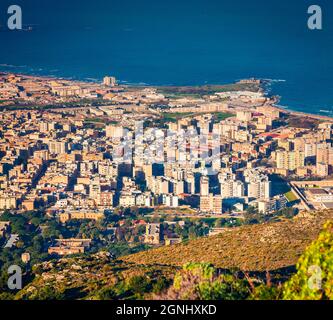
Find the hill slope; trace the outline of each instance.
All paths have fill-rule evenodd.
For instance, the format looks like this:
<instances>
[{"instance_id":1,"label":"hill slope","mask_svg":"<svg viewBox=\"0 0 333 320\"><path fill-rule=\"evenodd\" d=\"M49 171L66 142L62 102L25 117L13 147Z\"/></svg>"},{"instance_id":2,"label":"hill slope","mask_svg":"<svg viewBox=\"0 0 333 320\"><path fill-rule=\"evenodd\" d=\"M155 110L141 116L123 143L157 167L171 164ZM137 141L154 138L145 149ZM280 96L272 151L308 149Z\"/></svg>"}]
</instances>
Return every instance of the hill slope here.
<instances>
[{"instance_id":1,"label":"hill slope","mask_svg":"<svg viewBox=\"0 0 333 320\"><path fill-rule=\"evenodd\" d=\"M178 268L170 266L163 266L156 268L153 266L144 266L115 260L106 252L100 252L91 256L71 257L45 262L35 266L33 273L34 279L15 295L15 299L34 300L60 300L64 299L68 300L75 299L101 300L108 299L135 299L147 289L152 290L154 285L161 279L171 279ZM29 281L22 281L25 283Z\"/></svg>"},{"instance_id":2,"label":"hill slope","mask_svg":"<svg viewBox=\"0 0 333 320\"><path fill-rule=\"evenodd\" d=\"M214 264L216 267L229 269L235 267L242 270L253 271L257 271L274 270L294 265L307 246L317 237L324 223L328 220L333 219L333 211L317 212L310 216L298 216L294 219L281 222L239 227L216 236L197 239L189 242L168 247L162 247L127 256L120 258L125 262L147 265L164 265L181 266L185 263L190 262L208 262Z\"/></svg>"},{"instance_id":3,"label":"hill slope","mask_svg":"<svg viewBox=\"0 0 333 320\"><path fill-rule=\"evenodd\" d=\"M180 267L189 262L207 262L213 264L218 268L228 269L235 268L247 271L260 271L284 269L295 264L308 245L317 237L326 221L333 220L333 209L332 211L316 212L312 215L307 217L301 216L281 222L247 226L232 229L218 236L202 238L185 243L166 247L162 247L122 257L117 260L113 259L109 253L99 253L91 256L71 257L42 263L34 267L33 278L26 285L24 289L17 293L15 299L128 299L143 298L145 293L149 294L154 290L154 286L161 288L166 286Z\"/></svg>"}]
</instances>

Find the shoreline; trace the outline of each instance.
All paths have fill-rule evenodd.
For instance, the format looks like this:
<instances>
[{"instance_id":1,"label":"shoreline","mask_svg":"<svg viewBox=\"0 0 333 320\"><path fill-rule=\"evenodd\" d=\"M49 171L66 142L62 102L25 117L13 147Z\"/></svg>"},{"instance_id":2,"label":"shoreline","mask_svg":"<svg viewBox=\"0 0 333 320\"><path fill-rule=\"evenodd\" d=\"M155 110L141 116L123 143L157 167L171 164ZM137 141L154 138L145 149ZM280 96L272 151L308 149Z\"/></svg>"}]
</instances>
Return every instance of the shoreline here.
<instances>
[{"instance_id":1,"label":"shoreline","mask_svg":"<svg viewBox=\"0 0 333 320\"><path fill-rule=\"evenodd\" d=\"M298 116L307 117L305 118L310 118L318 120L329 121L333 121L333 116L328 116L316 114L308 113L299 111L295 111L290 109L286 109L280 106L273 104L272 107L280 111L281 112L291 115Z\"/></svg>"},{"instance_id":2,"label":"shoreline","mask_svg":"<svg viewBox=\"0 0 333 320\"><path fill-rule=\"evenodd\" d=\"M329 121L333 121L333 115L329 116L292 110L287 107L285 108L276 104L273 104L270 106L286 114L305 117L314 119L318 120ZM0 70L0 74L12 74L25 77L31 78L49 80L47 81L58 80L67 81L75 83L94 83L96 84L100 82L93 81L81 80L62 77L51 76L43 75L34 75L22 73L18 73L5 71ZM126 81L121 81L121 86L130 88L133 87L149 87L153 88L170 87L200 87L212 85L212 86L217 85L222 85L220 86L234 84L236 83L236 81L232 83L218 84L212 84L190 85L183 86L181 85L156 85L144 84L140 83L136 84L133 83L129 84L123 83ZM259 86L262 90L264 87L264 83L270 82L272 80L262 79L257 79L263 82ZM269 98L269 95L264 91L264 96Z\"/></svg>"}]
</instances>

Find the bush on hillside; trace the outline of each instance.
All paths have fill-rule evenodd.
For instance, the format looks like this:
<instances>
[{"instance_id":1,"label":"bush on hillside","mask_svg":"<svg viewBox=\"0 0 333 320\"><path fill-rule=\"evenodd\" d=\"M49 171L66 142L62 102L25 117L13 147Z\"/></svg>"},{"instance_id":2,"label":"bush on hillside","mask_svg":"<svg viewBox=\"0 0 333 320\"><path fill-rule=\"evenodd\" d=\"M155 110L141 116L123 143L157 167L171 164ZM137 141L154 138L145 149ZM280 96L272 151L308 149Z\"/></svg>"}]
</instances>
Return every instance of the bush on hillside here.
<instances>
[{"instance_id":1,"label":"bush on hillside","mask_svg":"<svg viewBox=\"0 0 333 320\"><path fill-rule=\"evenodd\" d=\"M333 299L333 222L331 221L326 223L323 230L316 241L311 244L300 258L297 264L297 273L288 281L286 283L283 290L283 299L290 300L320 300Z\"/></svg>"},{"instance_id":2,"label":"bush on hillside","mask_svg":"<svg viewBox=\"0 0 333 320\"><path fill-rule=\"evenodd\" d=\"M211 264L203 263L190 263L183 266L183 269L175 275L173 284L166 292L155 297L156 299L175 300L234 300L245 299L249 296L250 288L247 281L232 274L219 274L217 270Z\"/></svg>"}]
</instances>

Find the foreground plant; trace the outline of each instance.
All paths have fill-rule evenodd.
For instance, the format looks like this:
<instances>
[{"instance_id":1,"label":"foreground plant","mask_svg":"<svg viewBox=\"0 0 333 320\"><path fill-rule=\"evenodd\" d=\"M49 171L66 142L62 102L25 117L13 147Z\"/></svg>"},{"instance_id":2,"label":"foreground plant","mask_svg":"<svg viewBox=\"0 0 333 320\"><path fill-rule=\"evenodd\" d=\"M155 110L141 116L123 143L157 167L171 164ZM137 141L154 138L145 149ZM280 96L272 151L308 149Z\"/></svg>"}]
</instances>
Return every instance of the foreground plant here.
<instances>
[{"instance_id":1,"label":"foreground plant","mask_svg":"<svg viewBox=\"0 0 333 320\"><path fill-rule=\"evenodd\" d=\"M333 300L333 222L331 221L326 223L323 230L320 234L317 240L312 243L301 257L297 265L297 273L285 284L283 292L283 299L292 300Z\"/></svg>"},{"instance_id":2,"label":"foreground plant","mask_svg":"<svg viewBox=\"0 0 333 320\"><path fill-rule=\"evenodd\" d=\"M229 300L246 299L251 291L248 282L243 279L239 279L236 275L232 274L219 273L212 264L202 263L189 263L184 265L182 270L175 275L173 285L164 293L154 298L161 299L194 300Z\"/></svg>"}]
</instances>

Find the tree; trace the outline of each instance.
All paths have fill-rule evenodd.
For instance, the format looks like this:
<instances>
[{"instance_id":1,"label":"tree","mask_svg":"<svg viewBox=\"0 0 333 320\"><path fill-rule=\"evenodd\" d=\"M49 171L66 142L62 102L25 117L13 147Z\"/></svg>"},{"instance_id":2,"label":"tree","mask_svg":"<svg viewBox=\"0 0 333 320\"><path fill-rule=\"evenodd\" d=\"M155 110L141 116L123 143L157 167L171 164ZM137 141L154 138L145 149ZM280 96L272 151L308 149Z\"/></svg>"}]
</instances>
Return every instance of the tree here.
<instances>
[{"instance_id":1,"label":"tree","mask_svg":"<svg viewBox=\"0 0 333 320\"><path fill-rule=\"evenodd\" d=\"M195 227L196 226L192 226L188 229L188 233L189 239L195 239L197 236L197 231Z\"/></svg>"},{"instance_id":2,"label":"tree","mask_svg":"<svg viewBox=\"0 0 333 320\"><path fill-rule=\"evenodd\" d=\"M225 226L226 220L227 219L219 218L217 219L216 220L214 226L217 228L221 228Z\"/></svg>"},{"instance_id":3,"label":"tree","mask_svg":"<svg viewBox=\"0 0 333 320\"><path fill-rule=\"evenodd\" d=\"M264 221L264 215L259 213L257 208L253 207L254 206L249 206L244 214L245 222L247 224L257 224Z\"/></svg>"},{"instance_id":4,"label":"tree","mask_svg":"<svg viewBox=\"0 0 333 320\"><path fill-rule=\"evenodd\" d=\"M312 243L306 250L297 263L297 273L284 285L283 292L283 299L292 300L333 300L333 222L331 221L326 223L323 230L320 234L317 240Z\"/></svg>"},{"instance_id":5,"label":"tree","mask_svg":"<svg viewBox=\"0 0 333 320\"><path fill-rule=\"evenodd\" d=\"M33 249L35 253L41 253L43 251L44 241L42 237L43 236L37 235L39 236L34 237L32 242L33 244Z\"/></svg>"},{"instance_id":6,"label":"tree","mask_svg":"<svg viewBox=\"0 0 333 320\"><path fill-rule=\"evenodd\" d=\"M7 301L10 300L14 300L14 295L12 293L6 292L1 292L0 295L0 301L3 300Z\"/></svg>"},{"instance_id":7,"label":"tree","mask_svg":"<svg viewBox=\"0 0 333 320\"><path fill-rule=\"evenodd\" d=\"M131 291L139 297L141 297L145 294L144 293L148 292L151 286L151 282L150 279L145 276L143 276L137 275L139 276L134 276L129 279L127 285L127 289Z\"/></svg>"},{"instance_id":8,"label":"tree","mask_svg":"<svg viewBox=\"0 0 333 320\"><path fill-rule=\"evenodd\" d=\"M61 233L59 230L60 226L56 221L52 221L48 222L47 228L43 229L42 236L45 238L50 239L54 239L59 238L59 237Z\"/></svg>"},{"instance_id":9,"label":"tree","mask_svg":"<svg viewBox=\"0 0 333 320\"><path fill-rule=\"evenodd\" d=\"M65 294L62 292L58 291L55 287L48 285L46 285L39 289L36 293L34 291L29 297L29 299L34 300L64 300L65 298Z\"/></svg>"},{"instance_id":10,"label":"tree","mask_svg":"<svg viewBox=\"0 0 333 320\"><path fill-rule=\"evenodd\" d=\"M154 284L152 290L154 294L158 294L160 293L167 288L168 284L169 284L167 280L163 277L159 277L155 283Z\"/></svg>"},{"instance_id":11,"label":"tree","mask_svg":"<svg viewBox=\"0 0 333 320\"><path fill-rule=\"evenodd\" d=\"M246 279L241 279L234 275L229 273L219 274L212 264L204 263L189 263L183 266L183 270L177 273L174 278L174 282L167 292L157 296L158 299L173 300L234 300L245 299L249 297L250 292L249 284Z\"/></svg>"},{"instance_id":12,"label":"tree","mask_svg":"<svg viewBox=\"0 0 333 320\"><path fill-rule=\"evenodd\" d=\"M103 288L98 294L98 299L101 300L112 300L116 298L118 296L113 288L110 288L106 287L108 288Z\"/></svg>"}]
</instances>

